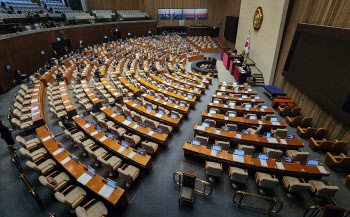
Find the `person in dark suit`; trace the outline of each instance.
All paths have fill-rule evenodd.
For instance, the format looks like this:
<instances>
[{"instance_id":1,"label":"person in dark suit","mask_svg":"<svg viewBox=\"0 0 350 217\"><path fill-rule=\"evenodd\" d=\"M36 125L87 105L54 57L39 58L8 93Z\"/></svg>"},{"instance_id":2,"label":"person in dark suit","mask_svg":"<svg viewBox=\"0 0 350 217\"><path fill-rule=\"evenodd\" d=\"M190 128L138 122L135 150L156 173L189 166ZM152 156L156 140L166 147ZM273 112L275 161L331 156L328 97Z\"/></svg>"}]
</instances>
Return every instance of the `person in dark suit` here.
<instances>
[{"instance_id":1,"label":"person in dark suit","mask_svg":"<svg viewBox=\"0 0 350 217\"><path fill-rule=\"evenodd\" d=\"M66 129L70 130L73 129L77 129L77 127L75 123L72 123L68 121L68 117L66 116L65 115L62 119L62 123Z\"/></svg>"},{"instance_id":2,"label":"person in dark suit","mask_svg":"<svg viewBox=\"0 0 350 217\"><path fill-rule=\"evenodd\" d=\"M9 128L4 125L4 121L0 121L0 131L1 137L7 144L11 149L15 151L16 150L19 148L14 146L15 142L13 139L12 134L13 129Z\"/></svg>"}]
</instances>

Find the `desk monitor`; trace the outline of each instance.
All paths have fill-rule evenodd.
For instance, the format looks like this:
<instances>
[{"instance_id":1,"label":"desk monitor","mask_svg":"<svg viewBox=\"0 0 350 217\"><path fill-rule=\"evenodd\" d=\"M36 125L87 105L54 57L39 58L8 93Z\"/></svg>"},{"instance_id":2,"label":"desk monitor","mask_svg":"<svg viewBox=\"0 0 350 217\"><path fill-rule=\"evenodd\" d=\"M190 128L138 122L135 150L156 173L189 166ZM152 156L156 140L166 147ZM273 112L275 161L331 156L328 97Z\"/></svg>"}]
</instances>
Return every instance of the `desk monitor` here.
<instances>
[{"instance_id":1,"label":"desk monitor","mask_svg":"<svg viewBox=\"0 0 350 217\"><path fill-rule=\"evenodd\" d=\"M186 107L186 105L184 103L180 102L179 106L180 104L180 107Z\"/></svg>"},{"instance_id":2,"label":"desk monitor","mask_svg":"<svg viewBox=\"0 0 350 217\"><path fill-rule=\"evenodd\" d=\"M211 109L209 112L211 114L216 114L216 111Z\"/></svg>"},{"instance_id":3,"label":"desk monitor","mask_svg":"<svg viewBox=\"0 0 350 217\"><path fill-rule=\"evenodd\" d=\"M127 116L127 120L131 122L133 121L131 117L129 116Z\"/></svg>"},{"instance_id":4,"label":"desk monitor","mask_svg":"<svg viewBox=\"0 0 350 217\"><path fill-rule=\"evenodd\" d=\"M112 181L111 179L107 178L107 185L108 185L113 188L116 189L116 182Z\"/></svg>"},{"instance_id":5,"label":"desk monitor","mask_svg":"<svg viewBox=\"0 0 350 217\"><path fill-rule=\"evenodd\" d=\"M194 88L194 91L199 92L199 89L198 88Z\"/></svg>"},{"instance_id":6,"label":"desk monitor","mask_svg":"<svg viewBox=\"0 0 350 217\"><path fill-rule=\"evenodd\" d=\"M201 145L200 141L196 140L193 140L192 143L192 145L199 146Z\"/></svg>"},{"instance_id":7,"label":"desk monitor","mask_svg":"<svg viewBox=\"0 0 350 217\"><path fill-rule=\"evenodd\" d=\"M255 116L250 116L249 119L252 120L256 120L258 118Z\"/></svg>"},{"instance_id":8,"label":"desk monitor","mask_svg":"<svg viewBox=\"0 0 350 217\"><path fill-rule=\"evenodd\" d=\"M242 130L242 134L246 135L250 135L251 133L251 131L247 130Z\"/></svg>"},{"instance_id":9,"label":"desk monitor","mask_svg":"<svg viewBox=\"0 0 350 217\"><path fill-rule=\"evenodd\" d=\"M204 86L204 83L200 82L199 84L200 86Z\"/></svg>"},{"instance_id":10,"label":"desk monitor","mask_svg":"<svg viewBox=\"0 0 350 217\"><path fill-rule=\"evenodd\" d=\"M296 136L294 135L288 135L287 134L286 139L291 139L291 140L295 139Z\"/></svg>"},{"instance_id":11,"label":"desk monitor","mask_svg":"<svg viewBox=\"0 0 350 217\"><path fill-rule=\"evenodd\" d=\"M176 87L180 86L177 82L175 85Z\"/></svg>"},{"instance_id":12,"label":"desk monitor","mask_svg":"<svg viewBox=\"0 0 350 217\"><path fill-rule=\"evenodd\" d=\"M214 100L213 103L218 104L220 104L220 101L218 100Z\"/></svg>"},{"instance_id":13,"label":"desk monitor","mask_svg":"<svg viewBox=\"0 0 350 217\"><path fill-rule=\"evenodd\" d=\"M220 146L213 145L213 150L217 151L221 151L222 150Z\"/></svg>"},{"instance_id":14,"label":"desk monitor","mask_svg":"<svg viewBox=\"0 0 350 217\"><path fill-rule=\"evenodd\" d=\"M208 123L204 123L204 121L202 124L205 128L209 128L210 127Z\"/></svg>"},{"instance_id":15,"label":"desk monitor","mask_svg":"<svg viewBox=\"0 0 350 217\"><path fill-rule=\"evenodd\" d=\"M90 127L91 125L92 127L92 124L90 120L86 120Z\"/></svg>"},{"instance_id":16,"label":"desk monitor","mask_svg":"<svg viewBox=\"0 0 350 217\"><path fill-rule=\"evenodd\" d=\"M208 79L204 77L203 80L204 81L206 81ZM208 76L209 76L209 74L205 75Z\"/></svg>"},{"instance_id":17,"label":"desk monitor","mask_svg":"<svg viewBox=\"0 0 350 217\"><path fill-rule=\"evenodd\" d=\"M152 108L151 106L147 106L147 110L150 110L151 112Z\"/></svg>"},{"instance_id":18,"label":"desk monitor","mask_svg":"<svg viewBox=\"0 0 350 217\"><path fill-rule=\"evenodd\" d=\"M107 39L107 36L104 36L105 39Z\"/></svg>"},{"instance_id":19,"label":"desk monitor","mask_svg":"<svg viewBox=\"0 0 350 217\"><path fill-rule=\"evenodd\" d=\"M144 128L148 127L147 126L146 123L140 123L140 126Z\"/></svg>"},{"instance_id":20,"label":"desk monitor","mask_svg":"<svg viewBox=\"0 0 350 217\"><path fill-rule=\"evenodd\" d=\"M186 96L191 99L193 98L193 96L189 94L189 95Z\"/></svg>"},{"instance_id":21,"label":"desk monitor","mask_svg":"<svg viewBox=\"0 0 350 217\"><path fill-rule=\"evenodd\" d=\"M182 93L181 92L177 92L177 95L182 96Z\"/></svg>"},{"instance_id":22,"label":"desk monitor","mask_svg":"<svg viewBox=\"0 0 350 217\"><path fill-rule=\"evenodd\" d=\"M170 99L168 99L168 103L172 103L171 104L174 102ZM181 106L181 103L180 104Z\"/></svg>"},{"instance_id":23,"label":"desk monitor","mask_svg":"<svg viewBox=\"0 0 350 217\"><path fill-rule=\"evenodd\" d=\"M137 153L143 156L146 156L146 151L140 148L138 148L137 151Z\"/></svg>"},{"instance_id":24,"label":"desk monitor","mask_svg":"<svg viewBox=\"0 0 350 217\"><path fill-rule=\"evenodd\" d=\"M109 132L108 137L108 138L112 140L113 141L114 141L114 137L112 133L111 135Z\"/></svg>"},{"instance_id":25,"label":"desk monitor","mask_svg":"<svg viewBox=\"0 0 350 217\"><path fill-rule=\"evenodd\" d=\"M222 92L218 92L217 95L222 96Z\"/></svg>"},{"instance_id":26,"label":"desk monitor","mask_svg":"<svg viewBox=\"0 0 350 217\"><path fill-rule=\"evenodd\" d=\"M161 100L161 98L158 94L157 99Z\"/></svg>"},{"instance_id":27,"label":"desk monitor","mask_svg":"<svg viewBox=\"0 0 350 217\"><path fill-rule=\"evenodd\" d=\"M96 130L100 133L102 133L102 129L98 126L97 125Z\"/></svg>"},{"instance_id":28,"label":"desk monitor","mask_svg":"<svg viewBox=\"0 0 350 217\"><path fill-rule=\"evenodd\" d=\"M251 108L253 106L250 104L245 104L245 108Z\"/></svg>"},{"instance_id":29,"label":"desk monitor","mask_svg":"<svg viewBox=\"0 0 350 217\"><path fill-rule=\"evenodd\" d=\"M255 99L260 99L260 96L255 96Z\"/></svg>"},{"instance_id":30,"label":"desk monitor","mask_svg":"<svg viewBox=\"0 0 350 217\"><path fill-rule=\"evenodd\" d=\"M264 137L269 138L271 138L275 135L273 133L265 132L264 135Z\"/></svg>"},{"instance_id":31,"label":"desk monitor","mask_svg":"<svg viewBox=\"0 0 350 217\"><path fill-rule=\"evenodd\" d=\"M111 110L111 106L109 105L107 105L107 107L110 111Z\"/></svg>"},{"instance_id":32,"label":"desk monitor","mask_svg":"<svg viewBox=\"0 0 350 217\"><path fill-rule=\"evenodd\" d=\"M226 87L221 87L220 90L225 91L226 89Z\"/></svg>"},{"instance_id":33,"label":"desk monitor","mask_svg":"<svg viewBox=\"0 0 350 217\"><path fill-rule=\"evenodd\" d=\"M283 157L282 160L284 163L293 163L294 161L294 159L290 157Z\"/></svg>"},{"instance_id":34,"label":"desk monitor","mask_svg":"<svg viewBox=\"0 0 350 217\"><path fill-rule=\"evenodd\" d=\"M152 96L152 94L149 90L148 95Z\"/></svg>"},{"instance_id":35,"label":"desk monitor","mask_svg":"<svg viewBox=\"0 0 350 217\"><path fill-rule=\"evenodd\" d=\"M184 81L187 82L187 79L185 77Z\"/></svg>"},{"instance_id":36,"label":"desk monitor","mask_svg":"<svg viewBox=\"0 0 350 217\"><path fill-rule=\"evenodd\" d=\"M273 122L277 122L279 120L275 117L273 117L269 119L271 120L269 121Z\"/></svg>"},{"instance_id":37,"label":"desk monitor","mask_svg":"<svg viewBox=\"0 0 350 217\"><path fill-rule=\"evenodd\" d=\"M95 173L95 171L92 167L88 166L87 165L88 171L92 176L93 176L97 175Z\"/></svg>"},{"instance_id":38,"label":"desk monitor","mask_svg":"<svg viewBox=\"0 0 350 217\"><path fill-rule=\"evenodd\" d=\"M235 149L234 152L235 155L244 156L245 152L244 150Z\"/></svg>"},{"instance_id":39,"label":"desk monitor","mask_svg":"<svg viewBox=\"0 0 350 217\"><path fill-rule=\"evenodd\" d=\"M230 107L231 106L235 106L237 104L234 102L229 102Z\"/></svg>"},{"instance_id":40,"label":"desk monitor","mask_svg":"<svg viewBox=\"0 0 350 217\"><path fill-rule=\"evenodd\" d=\"M78 164L79 162L77 157L73 154L71 154L71 157L74 162Z\"/></svg>"},{"instance_id":41,"label":"desk monitor","mask_svg":"<svg viewBox=\"0 0 350 217\"><path fill-rule=\"evenodd\" d=\"M163 115L164 115L164 111L160 110L159 109L158 114Z\"/></svg>"},{"instance_id":42,"label":"desk monitor","mask_svg":"<svg viewBox=\"0 0 350 217\"><path fill-rule=\"evenodd\" d=\"M157 127L155 131L159 134L163 134L163 130L164 129L158 128Z\"/></svg>"},{"instance_id":43,"label":"desk monitor","mask_svg":"<svg viewBox=\"0 0 350 217\"><path fill-rule=\"evenodd\" d=\"M197 76L194 75L193 78L196 79L197 79Z\"/></svg>"},{"instance_id":44,"label":"desk monitor","mask_svg":"<svg viewBox=\"0 0 350 217\"><path fill-rule=\"evenodd\" d=\"M308 165L313 165L318 166L319 162L318 160L308 160L308 164L307 162Z\"/></svg>"},{"instance_id":45,"label":"desk monitor","mask_svg":"<svg viewBox=\"0 0 350 217\"><path fill-rule=\"evenodd\" d=\"M118 111L116 111L116 114L119 116L122 114Z\"/></svg>"},{"instance_id":46,"label":"desk monitor","mask_svg":"<svg viewBox=\"0 0 350 217\"><path fill-rule=\"evenodd\" d=\"M268 160L269 158L267 155L263 154L259 154L259 159L264 160Z\"/></svg>"},{"instance_id":47,"label":"desk monitor","mask_svg":"<svg viewBox=\"0 0 350 217\"><path fill-rule=\"evenodd\" d=\"M246 95L242 95L242 97L240 98L245 99L249 97Z\"/></svg>"},{"instance_id":48,"label":"desk monitor","mask_svg":"<svg viewBox=\"0 0 350 217\"><path fill-rule=\"evenodd\" d=\"M171 114L171 118L176 119L178 118L175 114Z\"/></svg>"},{"instance_id":49,"label":"desk monitor","mask_svg":"<svg viewBox=\"0 0 350 217\"><path fill-rule=\"evenodd\" d=\"M122 140L121 145L127 148L129 147L128 143L124 141L123 142Z\"/></svg>"},{"instance_id":50,"label":"desk monitor","mask_svg":"<svg viewBox=\"0 0 350 217\"><path fill-rule=\"evenodd\" d=\"M247 91L249 92L254 91L250 88L248 88Z\"/></svg>"},{"instance_id":51,"label":"desk monitor","mask_svg":"<svg viewBox=\"0 0 350 217\"><path fill-rule=\"evenodd\" d=\"M236 117L236 114L231 112L227 115L230 117Z\"/></svg>"},{"instance_id":52,"label":"desk monitor","mask_svg":"<svg viewBox=\"0 0 350 217\"><path fill-rule=\"evenodd\" d=\"M225 126L222 126L221 129L222 131L229 132L229 128Z\"/></svg>"},{"instance_id":53,"label":"desk monitor","mask_svg":"<svg viewBox=\"0 0 350 217\"><path fill-rule=\"evenodd\" d=\"M267 105L263 105L262 104L261 109L267 109L269 107Z\"/></svg>"}]
</instances>

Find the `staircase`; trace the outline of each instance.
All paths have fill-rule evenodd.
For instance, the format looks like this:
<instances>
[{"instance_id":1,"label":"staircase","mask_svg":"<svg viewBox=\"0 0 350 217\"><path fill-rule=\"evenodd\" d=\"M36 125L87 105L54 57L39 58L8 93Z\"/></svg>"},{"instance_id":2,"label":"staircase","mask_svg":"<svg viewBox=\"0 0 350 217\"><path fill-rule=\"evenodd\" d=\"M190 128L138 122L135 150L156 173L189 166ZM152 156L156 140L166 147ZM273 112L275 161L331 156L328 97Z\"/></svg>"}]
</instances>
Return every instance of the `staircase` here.
<instances>
[{"instance_id":1,"label":"staircase","mask_svg":"<svg viewBox=\"0 0 350 217\"><path fill-rule=\"evenodd\" d=\"M264 85L264 80L262 72L255 66L251 66L250 68L252 72L252 77L256 79L255 80L256 86L260 86Z\"/></svg>"}]
</instances>

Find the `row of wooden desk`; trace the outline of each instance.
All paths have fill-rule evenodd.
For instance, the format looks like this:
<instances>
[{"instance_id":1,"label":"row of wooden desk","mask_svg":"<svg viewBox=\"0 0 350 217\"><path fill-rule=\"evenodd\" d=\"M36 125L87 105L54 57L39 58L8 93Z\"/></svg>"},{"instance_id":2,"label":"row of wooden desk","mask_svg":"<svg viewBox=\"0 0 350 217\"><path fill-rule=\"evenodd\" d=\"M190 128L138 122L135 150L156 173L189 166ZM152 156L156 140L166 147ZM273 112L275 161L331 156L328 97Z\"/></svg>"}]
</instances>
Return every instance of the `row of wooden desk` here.
<instances>
[{"instance_id":1,"label":"row of wooden desk","mask_svg":"<svg viewBox=\"0 0 350 217\"><path fill-rule=\"evenodd\" d=\"M232 101L236 101L238 103L251 103L255 104L262 103L266 102L264 100L260 98L261 99L252 99L248 97L249 98L244 98L228 96L223 95L213 94L213 96L211 97L221 99L226 102L231 100Z\"/></svg>"},{"instance_id":2,"label":"row of wooden desk","mask_svg":"<svg viewBox=\"0 0 350 217\"><path fill-rule=\"evenodd\" d=\"M89 175L85 165L79 161L77 163L71 159L71 154L66 150L63 151L59 145L59 143L54 137L46 125L36 129L36 133L47 150L56 161L64 168L66 172L70 174L75 180L79 181L82 176L89 176L90 180L86 183L80 183L83 185L102 199L115 206L124 209L128 206L128 201L124 189L118 187L107 197L101 196L101 191L106 184L106 180L104 178L97 174L94 176Z\"/></svg>"},{"instance_id":3,"label":"row of wooden desk","mask_svg":"<svg viewBox=\"0 0 350 217\"><path fill-rule=\"evenodd\" d=\"M126 79L122 77L118 77L119 81L129 90L139 97L141 96L141 90L137 88L133 85L129 83Z\"/></svg>"},{"instance_id":4,"label":"row of wooden desk","mask_svg":"<svg viewBox=\"0 0 350 217\"><path fill-rule=\"evenodd\" d=\"M282 162L278 162L274 159L262 160L253 157L249 155L239 156L224 150L218 152L208 148L202 145L200 146L195 146L188 142L186 142L183 147L184 152L185 156L194 156L203 159L217 162L222 163L225 165L238 166L236 167L244 168L249 170L265 172L281 177L281 176L286 175L304 178L306 177L310 178L314 178L318 179L324 176L329 176L330 174L326 167L322 163L317 166L300 164L299 162L287 163Z\"/></svg>"},{"instance_id":5,"label":"row of wooden desk","mask_svg":"<svg viewBox=\"0 0 350 217\"><path fill-rule=\"evenodd\" d=\"M99 108L103 107L102 106L102 102L101 101L91 89L87 81L85 80L81 80L82 89L83 89L85 93L93 104L94 105L98 107Z\"/></svg>"},{"instance_id":6,"label":"row of wooden desk","mask_svg":"<svg viewBox=\"0 0 350 217\"><path fill-rule=\"evenodd\" d=\"M186 85L188 85L194 88L198 88L200 90L201 94L205 94L205 90L206 86L204 85L193 84L193 83L187 81L187 79L183 79L180 77L177 78L169 74L165 73L163 75L170 79L183 84Z\"/></svg>"},{"instance_id":7,"label":"row of wooden desk","mask_svg":"<svg viewBox=\"0 0 350 217\"><path fill-rule=\"evenodd\" d=\"M227 88L229 89L240 88L251 88L251 85L245 84L230 83L224 82L220 82L219 85L220 88L222 86Z\"/></svg>"},{"instance_id":8,"label":"row of wooden desk","mask_svg":"<svg viewBox=\"0 0 350 217\"><path fill-rule=\"evenodd\" d=\"M105 78L101 78L101 82L104 86L105 88L111 96L113 96L116 100L118 102L122 104L123 104L123 96L119 93L118 92L118 91L113 88Z\"/></svg>"},{"instance_id":9,"label":"row of wooden desk","mask_svg":"<svg viewBox=\"0 0 350 217\"><path fill-rule=\"evenodd\" d=\"M188 75L178 72L177 73L177 74L185 79L187 79L193 82L201 84L199 83L203 83L204 84L206 89L208 89L210 84L211 84L211 80L203 80L196 78L192 77L191 74L188 73Z\"/></svg>"},{"instance_id":10,"label":"row of wooden desk","mask_svg":"<svg viewBox=\"0 0 350 217\"><path fill-rule=\"evenodd\" d=\"M45 102L46 88L45 89L43 82L35 84L35 85L33 89L31 100L31 109L32 121L34 125L38 126L42 126L46 124L45 106Z\"/></svg>"},{"instance_id":11,"label":"row of wooden desk","mask_svg":"<svg viewBox=\"0 0 350 217\"><path fill-rule=\"evenodd\" d=\"M59 89L61 98L66 111L69 115L73 116L77 115L77 113L76 109L69 96L69 93L67 85L64 81L60 81L59 84Z\"/></svg>"},{"instance_id":12,"label":"row of wooden desk","mask_svg":"<svg viewBox=\"0 0 350 217\"><path fill-rule=\"evenodd\" d=\"M262 115L270 114L274 114L274 110L272 108L262 109L257 108L253 107L247 108L240 106L231 106L226 104L218 103L214 103L208 102L208 103L207 107L209 112L210 108L214 108L219 109L221 113L225 113L228 111L232 111L237 112L238 115L241 116L244 114L246 114L250 113L255 114L260 117Z\"/></svg>"},{"instance_id":13,"label":"row of wooden desk","mask_svg":"<svg viewBox=\"0 0 350 217\"><path fill-rule=\"evenodd\" d=\"M234 94L241 94L250 96L251 95L257 95L257 91L253 91L239 90L238 91L236 90L228 89L216 88L216 92L222 92Z\"/></svg>"}]
</instances>

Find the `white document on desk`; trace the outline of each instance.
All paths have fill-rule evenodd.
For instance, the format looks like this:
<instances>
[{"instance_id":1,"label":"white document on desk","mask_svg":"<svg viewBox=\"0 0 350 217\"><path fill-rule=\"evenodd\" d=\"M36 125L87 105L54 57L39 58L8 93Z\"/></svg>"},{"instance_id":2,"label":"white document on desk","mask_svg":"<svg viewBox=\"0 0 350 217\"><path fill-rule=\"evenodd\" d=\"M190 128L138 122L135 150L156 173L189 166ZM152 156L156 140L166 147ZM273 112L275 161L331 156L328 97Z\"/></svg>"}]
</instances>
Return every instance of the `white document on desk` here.
<instances>
[{"instance_id":1,"label":"white document on desk","mask_svg":"<svg viewBox=\"0 0 350 217\"><path fill-rule=\"evenodd\" d=\"M98 131L95 131L89 135L93 136L98 134Z\"/></svg>"},{"instance_id":2,"label":"white document on desk","mask_svg":"<svg viewBox=\"0 0 350 217\"><path fill-rule=\"evenodd\" d=\"M159 118L160 118L164 115L158 113L155 115L155 116Z\"/></svg>"},{"instance_id":3,"label":"white document on desk","mask_svg":"<svg viewBox=\"0 0 350 217\"><path fill-rule=\"evenodd\" d=\"M106 184L100 189L101 190L97 193L100 195L106 198L110 198L109 197L111 194L115 189Z\"/></svg>"},{"instance_id":4,"label":"white document on desk","mask_svg":"<svg viewBox=\"0 0 350 217\"><path fill-rule=\"evenodd\" d=\"M98 98L96 98L91 101L96 101L100 99Z\"/></svg>"},{"instance_id":5,"label":"white document on desk","mask_svg":"<svg viewBox=\"0 0 350 217\"><path fill-rule=\"evenodd\" d=\"M216 128L215 134L220 135L220 130L217 130Z\"/></svg>"},{"instance_id":6,"label":"white document on desk","mask_svg":"<svg viewBox=\"0 0 350 217\"><path fill-rule=\"evenodd\" d=\"M215 157L217 153L217 151L213 150L212 150L210 154L210 155Z\"/></svg>"},{"instance_id":7,"label":"white document on desk","mask_svg":"<svg viewBox=\"0 0 350 217\"><path fill-rule=\"evenodd\" d=\"M265 112L265 109L260 109L261 112Z\"/></svg>"},{"instance_id":8,"label":"white document on desk","mask_svg":"<svg viewBox=\"0 0 350 217\"><path fill-rule=\"evenodd\" d=\"M39 112L32 113L32 116L40 114L40 110Z\"/></svg>"},{"instance_id":9,"label":"white document on desk","mask_svg":"<svg viewBox=\"0 0 350 217\"><path fill-rule=\"evenodd\" d=\"M225 105L224 104L224 108L227 108L229 106Z\"/></svg>"},{"instance_id":10,"label":"white document on desk","mask_svg":"<svg viewBox=\"0 0 350 217\"><path fill-rule=\"evenodd\" d=\"M329 173L325 170L324 166L317 166L317 167L321 173L327 174Z\"/></svg>"},{"instance_id":11,"label":"white document on desk","mask_svg":"<svg viewBox=\"0 0 350 217\"><path fill-rule=\"evenodd\" d=\"M102 142L106 140L107 138L108 137L104 136L98 141Z\"/></svg>"},{"instance_id":12,"label":"white document on desk","mask_svg":"<svg viewBox=\"0 0 350 217\"><path fill-rule=\"evenodd\" d=\"M133 108L134 107L138 104L132 104Z\"/></svg>"},{"instance_id":13,"label":"white document on desk","mask_svg":"<svg viewBox=\"0 0 350 217\"><path fill-rule=\"evenodd\" d=\"M65 164L70 160L72 159L70 157L66 157L66 158L59 162L63 165Z\"/></svg>"},{"instance_id":14,"label":"white document on desk","mask_svg":"<svg viewBox=\"0 0 350 217\"><path fill-rule=\"evenodd\" d=\"M210 113L208 113L207 116L211 117L213 115Z\"/></svg>"},{"instance_id":15,"label":"white document on desk","mask_svg":"<svg viewBox=\"0 0 350 217\"><path fill-rule=\"evenodd\" d=\"M122 145L118 150L117 152L120 153L122 153L125 149L124 145L123 147Z\"/></svg>"},{"instance_id":16,"label":"white document on desk","mask_svg":"<svg viewBox=\"0 0 350 217\"><path fill-rule=\"evenodd\" d=\"M285 170L284 165L283 167L283 163L279 162L276 162L277 168L281 170Z\"/></svg>"},{"instance_id":17,"label":"white document on desk","mask_svg":"<svg viewBox=\"0 0 350 217\"><path fill-rule=\"evenodd\" d=\"M128 120L126 120L122 123L125 125L129 125L131 122Z\"/></svg>"},{"instance_id":18,"label":"white document on desk","mask_svg":"<svg viewBox=\"0 0 350 217\"><path fill-rule=\"evenodd\" d=\"M67 109L73 107L73 105L70 105L65 108Z\"/></svg>"},{"instance_id":19,"label":"white document on desk","mask_svg":"<svg viewBox=\"0 0 350 217\"><path fill-rule=\"evenodd\" d=\"M33 99L31 102L33 103L38 101L38 99Z\"/></svg>"},{"instance_id":20,"label":"white document on desk","mask_svg":"<svg viewBox=\"0 0 350 217\"><path fill-rule=\"evenodd\" d=\"M139 126L140 125L136 124L131 128L135 129L139 127Z\"/></svg>"},{"instance_id":21,"label":"white document on desk","mask_svg":"<svg viewBox=\"0 0 350 217\"><path fill-rule=\"evenodd\" d=\"M224 120L228 120L228 117L226 116L225 115Z\"/></svg>"},{"instance_id":22,"label":"white document on desk","mask_svg":"<svg viewBox=\"0 0 350 217\"><path fill-rule=\"evenodd\" d=\"M52 136L48 136L42 139L43 143L44 142L52 138L50 137Z\"/></svg>"},{"instance_id":23,"label":"white document on desk","mask_svg":"<svg viewBox=\"0 0 350 217\"><path fill-rule=\"evenodd\" d=\"M86 185L92 178L92 176L88 175L90 174L84 173L76 180L79 182L84 185Z\"/></svg>"},{"instance_id":24,"label":"white document on desk","mask_svg":"<svg viewBox=\"0 0 350 217\"><path fill-rule=\"evenodd\" d=\"M203 130L205 130L205 126L197 126L197 130L205 131Z\"/></svg>"},{"instance_id":25,"label":"white document on desk","mask_svg":"<svg viewBox=\"0 0 350 217\"><path fill-rule=\"evenodd\" d=\"M241 134L237 134L236 132L236 137L237 139L241 139Z\"/></svg>"},{"instance_id":26,"label":"white document on desk","mask_svg":"<svg viewBox=\"0 0 350 217\"><path fill-rule=\"evenodd\" d=\"M90 124L86 124L85 123L84 128L86 128L90 127Z\"/></svg>"},{"instance_id":27,"label":"white document on desk","mask_svg":"<svg viewBox=\"0 0 350 217\"><path fill-rule=\"evenodd\" d=\"M274 125L280 125L280 123L278 122L271 122L273 126Z\"/></svg>"},{"instance_id":28,"label":"white document on desk","mask_svg":"<svg viewBox=\"0 0 350 217\"><path fill-rule=\"evenodd\" d=\"M33 106L31 110L34 111L39 109L39 107L37 106L34 107Z\"/></svg>"},{"instance_id":29,"label":"white document on desk","mask_svg":"<svg viewBox=\"0 0 350 217\"><path fill-rule=\"evenodd\" d=\"M178 108L178 105L175 105L174 108Z\"/></svg>"},{"instance_id":30,"label":"white document on desk","mask_svg":"<svg viewBox=\"0 0 350 217\"><path fill-rule=\"evenodd\" d=\"M287 144L286 140L284 139L280 139L280 143L283 144Z\"/></svg>"},{"instance_id":31,"label":"white document on desk","mask_svg":"<svg viewBox=\"0 0 350 217\"><path fill-rule=\"evenodd\" d=\"M152 136L154 133L155 132L151 130L151 131L147 133L147 135Z\"/></svg>"},{"instance_id":32,"label":"white document on desk","mask_svg":"<svg viewBox=\"0 0 350 217\"><path fill-rule=\"evenodd\" d=\"M111 115L111 117L115 117L117 114L116 115L115 113Z\"/></svg>"},{"instance_id":33,"label":"white document on desk","mask_svg":"<svg viewBox=\"0 0 350 217\"><path fill-rule=\"evenodd\" d=\"M258 121L258 122L261 126L263 123L262 121Z\"/></svg>"},{"instance_id":34,"label":"white document on desk","mask_svg":"<svg viewBox=\"0 0 350 217\"><path fill-rule=\"evenodd\" d=\"M62 103L68 103L70 101L68 100L67 100Z\"/></svg>"},{"instance_id":35,"label":"white document on desk","mask_svg":"<svg viewBox=\"0 0 350 217\"><path fill-rule=\"evenodd\" d=\"M278 143L277 139L275 138L267 138L268 142L271 143Z\"/></svg>"},{"instance_id":36,"label":"white document on desk","mask_svg":"<svg viewBox=\"0 0 350 217\"><path fill-rule=\"evenodd\" d=\"M63 150L64 149L60 148L51 154L53 154L53 156L55 156L63 151Z\"/></svg>"},{"instance_id":37,"label":"white document on desk","mask_svg":"<svg viewBox=\"0 0 350 217\"><path fill-rule=\"evenodd\" d=\"M134 157L136 153L133 151L127 156L127 157L131 159Z\"/></svg>"},{"instance_id":38,"label":"white document on desk","mask_svg":"<svg viewBox=\"0 0 350 217\"><path fill-rule=\"evenodd\" d=\"M235 155L234 153L233 157L233 161L244 163L244 156L239 155Z\"/></svg>"},{"instance_id":39,"label":"white document on desk","mask_svg":"<svg viewBox=\"0 0 350 217\"><path fill-rule=\"evenodd\" d=\"M268 165L267 166L267 161L265 160L260 159L260 162L262 166L267 167Z\"/></svg>"}]
</instances>

